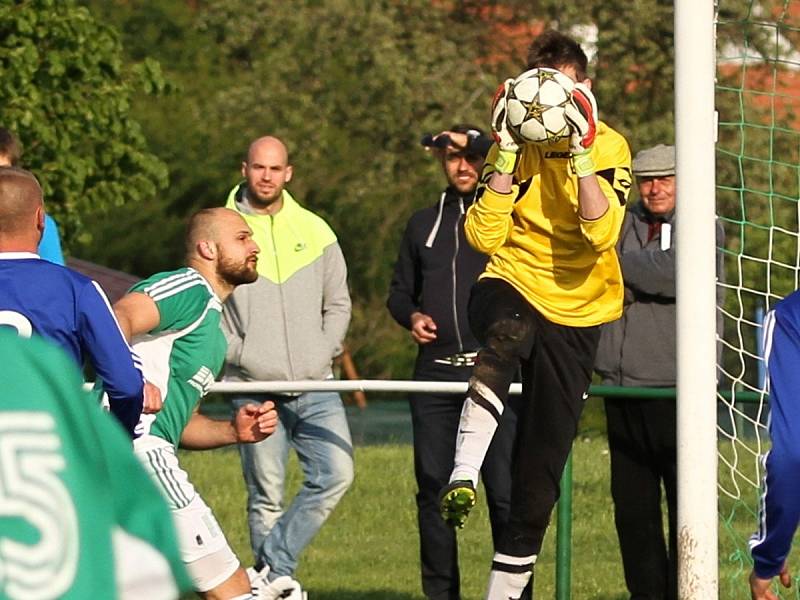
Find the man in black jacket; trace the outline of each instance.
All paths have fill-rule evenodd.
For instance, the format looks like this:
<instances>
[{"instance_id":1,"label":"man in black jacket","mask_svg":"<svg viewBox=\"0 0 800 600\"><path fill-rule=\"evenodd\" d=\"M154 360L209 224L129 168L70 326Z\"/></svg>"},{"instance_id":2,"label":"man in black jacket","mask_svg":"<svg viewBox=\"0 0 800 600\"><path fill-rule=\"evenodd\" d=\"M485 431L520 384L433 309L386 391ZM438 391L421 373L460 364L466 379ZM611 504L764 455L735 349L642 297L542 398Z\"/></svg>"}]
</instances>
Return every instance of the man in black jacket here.
<instances>
[{"instance_id":1,"label":"man in black jacket","mask_svg":"<svg viewBox=\"0 0 800 600\"><path fill-rule=\"evenodd\" d=\"M441 162L448 184L436 204L413 214L407 224L391 284L387 306L393 318L410 332L419 349L413 377L421 381L468 381L479 346L468 325L467 310L470 288L484 269L488 257L474 250L466 241L463 228L464 214L473 201L480 171L492 139L471 125L456 125L437 136L426 136L422 141ZM421 562L422 588L427 598L435 600L459 600L460 589L455 530L440 517L438 494L447 483L452 467L463 395L418 393L410 396L413 433ZM495 436L482 468L482 473L489 509L493 537L497 538L508 517L510 492L510 462L515 416L511 409L503 414L503 433Z\"/></svg>"}]
</instances>

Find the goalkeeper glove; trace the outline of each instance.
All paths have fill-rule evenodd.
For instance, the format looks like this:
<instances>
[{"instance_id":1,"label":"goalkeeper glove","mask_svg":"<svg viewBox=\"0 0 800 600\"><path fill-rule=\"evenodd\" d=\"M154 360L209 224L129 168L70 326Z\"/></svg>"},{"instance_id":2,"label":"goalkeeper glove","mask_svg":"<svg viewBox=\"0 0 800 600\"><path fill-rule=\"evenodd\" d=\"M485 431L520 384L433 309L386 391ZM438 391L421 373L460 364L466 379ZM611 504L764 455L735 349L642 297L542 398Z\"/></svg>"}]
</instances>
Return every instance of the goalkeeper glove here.
<instances>
[{"instance_id":1,"label":"goalkeeper glove","mask_svg":"<svg viewBox=\"0 0 800 600\"><path fill-rule=\"evenodd\" d=\"M570 143L570 150L572 154L573 166L578 177L585 177L595 172L595 166L591 156L591 151L595 138L597 129L598 113L597 105L594 96L588 87L581 83L576 83L572 93L571 101L565 106L565 117L571 128Z\"/></svg>"},{"instance_id":2,"label":"goalkeeper glove","mask_svg":"<svg viewBox=\"0 0 800 600\"><path fill-rule=\"evenodd\" d=\"M509 91L514 80L509 78L498 87L493 100L492 109L492 133L499 150L494 166L497 172L508 174L513 173L518 155L519 146L512 136L507 125L507 108L506 104Z\"/></svg>"}]
</instances>

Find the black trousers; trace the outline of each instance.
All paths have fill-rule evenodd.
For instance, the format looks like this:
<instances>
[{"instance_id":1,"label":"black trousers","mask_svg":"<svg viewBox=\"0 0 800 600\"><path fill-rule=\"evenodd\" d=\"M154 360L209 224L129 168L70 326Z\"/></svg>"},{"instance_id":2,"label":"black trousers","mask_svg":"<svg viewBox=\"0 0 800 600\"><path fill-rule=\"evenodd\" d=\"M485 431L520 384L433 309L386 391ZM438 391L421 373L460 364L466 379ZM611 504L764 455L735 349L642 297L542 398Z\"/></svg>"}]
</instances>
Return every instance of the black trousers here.
<instances>
[{"instance_id":1,"label":"black trousers","mask_svg":"<svg viewBox=\"0 0 800 600\"><path fill-rule=\"evenodd\" d=\"M410 399L413 432L414 462L418 492L416 496L420 542L420 555L423 592L427 598L435 600L460 600L460 576L458 564L456 532L453 527L445 523L439 512L439 493L448 482L454 463L455 446L464 395L442 394L411 394ZM481 476L486 493L493 538L497 540L508 519L511 493L510 464L516 418L511 408L505 412L498 431L490 447L481 471ZM415 379L434 381L467 381L472 368L443 365L430 362L416 365Z\"/></svg>"},{"instance_id":2,"label":"black trousers","mask_svg":"<svg viewBox=\"0 0 800 600\"><path fill-rule=\"evenodd\" d=\"M508 524L495 548L497 552L520 557L539 554L552 510L560 494L560 479L573 442L590 383L599 335L599 327L578 328L555 324L543 317L510 284L498 279L483 279L473 286L469 307L470 324L474 333L483 346L472 374L490 388L501 401L507 402L509 385L517 368L521 366L523 392L517 415L516 441L512 457L511 513Z\"/></svg>"},{"instance_id":3,"label":"black trousers","mask_svg":"<svg viewBox=\"0 0 800 600\"><path fill-rule=\"evenodd\" d=\"M677 600L677 505L676 408L674 399L657 399L609 398L605 400L611 470L611 489L615 513L615 519L626 582L632 600ZM662 481L666 493L669 533L665 543L661 505Z\"/></svg>"}]
</instances>

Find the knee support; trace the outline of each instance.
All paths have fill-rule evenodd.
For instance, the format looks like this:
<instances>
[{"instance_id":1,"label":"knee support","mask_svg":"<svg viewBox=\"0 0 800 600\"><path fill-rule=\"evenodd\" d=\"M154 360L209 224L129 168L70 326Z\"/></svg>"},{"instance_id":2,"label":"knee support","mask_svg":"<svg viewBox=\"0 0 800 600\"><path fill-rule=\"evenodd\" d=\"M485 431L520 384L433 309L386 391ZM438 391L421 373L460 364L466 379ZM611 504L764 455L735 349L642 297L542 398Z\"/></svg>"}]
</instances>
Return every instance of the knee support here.
<instances>
[{"instance_id":1,"label":"knee support","mask_svg":"<svg viewBox=\"0 0 800 600\"><path fill-rule=\"evenodd\" d=\"M203 592L213 589L231 577L239 566L239 561L228 544L212 512L199 495L195 497L189 505L172 513L180 548L182 559L192 580L194 588L198 591Z\"/></svg>"},{"instance_id":2,"label":"knee support","mask_svg":"<svg viewBox=\"0 0 800 600\"><path fill-rule=\"evenodd\" d=\"M506 398L508 388L520 363L520 359L530 354L532 325L522 314L515 313L511 316L504 317L494 322L487 331L485 346L479 352L478 361L473 371L473 376L492 390L497 397Z\"/></svg>"}]
</instances>

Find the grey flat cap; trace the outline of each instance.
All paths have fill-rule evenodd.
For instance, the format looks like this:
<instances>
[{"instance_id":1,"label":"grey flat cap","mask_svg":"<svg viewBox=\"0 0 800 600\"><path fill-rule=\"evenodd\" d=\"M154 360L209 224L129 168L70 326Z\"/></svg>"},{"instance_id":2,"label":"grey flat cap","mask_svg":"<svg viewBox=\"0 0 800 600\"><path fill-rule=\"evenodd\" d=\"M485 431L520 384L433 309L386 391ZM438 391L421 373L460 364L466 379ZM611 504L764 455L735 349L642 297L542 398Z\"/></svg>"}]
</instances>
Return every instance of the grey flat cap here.
<instances>
[{"instance_id":1,"label":"grey flat cap","mask_svg":"<svg viewBox=\"0 0 800 600\"><path fill-rule=\"evenodd\" d=\"M675 175L675 146L660 144L653 147L642 150L638 152L633 160L633 174L640 177L655 177Z\"/></svg>"}]
</instances>

